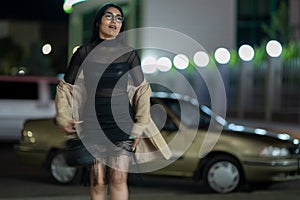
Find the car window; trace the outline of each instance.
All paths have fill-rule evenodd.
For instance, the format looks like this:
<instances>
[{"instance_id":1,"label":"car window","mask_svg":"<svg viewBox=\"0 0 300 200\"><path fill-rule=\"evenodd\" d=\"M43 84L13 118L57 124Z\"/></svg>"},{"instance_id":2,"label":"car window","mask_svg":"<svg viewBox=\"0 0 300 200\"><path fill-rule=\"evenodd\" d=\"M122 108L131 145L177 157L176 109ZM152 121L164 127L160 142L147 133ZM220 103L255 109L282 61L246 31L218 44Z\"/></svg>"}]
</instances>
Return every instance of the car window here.
<instances>
[{"instance_id":1,"label":"car window","mask_svg":"<svg viewBox=\"0 0 300 200\"><path fill-rule=\"evenodd\" d=\"M173 131L178 131L178 127L177 126L170 117L171 116L167 116L167 118L164 126L162 130Z\"/></svg>"},{"instance_id":2,"label":"car window","mask_svg":"<svg viewBox=\"0 0 300 200\"><path fill-rule=\"evenodd\" d=\"M164 114L160 112L156 112L152 110L151 111L151 116L154 122L155 123L159 130L174 131L178 131L178 127L173 121L169 115L164 115Z\"/></svg>"},{"instance_id":3,"label":"car window","mask_svg":"<svg viewBox=\"0 0 300 200\"><path fill-rule=\"evenodd\" d=\"M192 128L198 128L199 122L198 115L199 117L199 108L191 103L183 100L169 99L164 99L164 102L168 107L181 121L185 126ZM182 108L180 107L181 105L182 107Z\"/></svg>"},{"instance_id":4,"label":"car window","mask_svg":"<svg viewBox=\"0 0 300 200\"><path fill-rule=\"evenodd\" d=\"M54 84L55 83L51 83L49 84L50 90L51 99L54 100L55 99L56 91L57 84L56 83Z\"/></svg>"},{"instance_id":5,"label":"car window","mask_svg":"<svg viewBox=\"0 0 300 200\"><path fill-rule=\"evenodd\" d=\"M5 81L0 81L0 91L1 91L0 95L0 99L8 99L27 100L37 100L38 98L38 84L35 82L23 82Z\"/></svg>"},{"instance_id":6,"label":"car window","mask_svg":"<svg viewBox=\"0 0 300 200\"><path fill-rule=\"evenodd\" d=\"M203 113L201 112L200 116L199 127L201 129L207 129L209 126L211 118Z\"/></svg>"}]
</instances>

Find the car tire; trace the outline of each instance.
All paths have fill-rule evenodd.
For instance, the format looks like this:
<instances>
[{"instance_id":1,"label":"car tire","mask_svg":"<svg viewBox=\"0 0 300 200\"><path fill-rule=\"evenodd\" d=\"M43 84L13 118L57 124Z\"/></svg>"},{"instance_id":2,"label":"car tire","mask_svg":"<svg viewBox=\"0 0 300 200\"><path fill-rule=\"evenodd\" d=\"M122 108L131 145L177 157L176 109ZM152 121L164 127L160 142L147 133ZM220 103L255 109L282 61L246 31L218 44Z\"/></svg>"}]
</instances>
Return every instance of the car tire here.
<instances>
[{"instance_id":1,"label":"car tire","mask_svg":"<svg viewBox=\"0 0 300 200\"><path fill-rule=\"evenodd\" d=\"M82 173L82 172L81 168L71 167L66 164L64 153L62 150L57 150L51 152L48 158L47 165L47 169L52 178L56 183L63 184L71 184L75 183L80 180Z\"/></svg>"},{"instance_id":2,"label":"car tire","mask_svg":"<svg viewBox=\"0 0 300 200\"><path fill-rule=\"evenodd\" d=\"M220 193L229 193L238 190L238 189L241 185L243 179L242 170L238 161L232 157L231 157L227 155L217 155L219 156L215 156L208 159L205 166L204 167L203 176L205 184L209 187L209 189L215 192Z\"/></svg>"}]
</instances>

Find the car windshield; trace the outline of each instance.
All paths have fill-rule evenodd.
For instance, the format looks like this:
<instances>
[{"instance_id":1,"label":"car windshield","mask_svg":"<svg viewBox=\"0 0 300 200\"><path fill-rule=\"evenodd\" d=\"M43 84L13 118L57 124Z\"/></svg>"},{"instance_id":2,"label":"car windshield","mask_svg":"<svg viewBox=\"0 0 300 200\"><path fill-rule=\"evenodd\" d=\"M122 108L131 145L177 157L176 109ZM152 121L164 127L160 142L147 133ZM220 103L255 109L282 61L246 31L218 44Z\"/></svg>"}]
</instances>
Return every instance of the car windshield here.
<instances>
[{"instance_id":1,"label":"car windshield","mask_svg":"<svg viewBox=\"0 0 300 200\"><path fill-rule=\"evenodd\" d=\"M202 116L203 114L207 115L207 117L214 119L216 122L222 126L224 126L228 124L226 120L222 117L221 116L216 114L208 107L204 105L202 105L201 104L200 109Z\"/></svg>"},{"instance_id":2,"label":"car windshield","mask_svg":"<svg viewBox=\"0 0 300 200\"><path fill-rule=\"evenodd\" d=\"M185 126L190 127L198 127L199 121L198 122L199 111L196 106L188 102L181 100L170 99L163 102L168 106L168 107L181 121ZM185 112L181 112L181 110L183 111Z\"/></svg>"},{"instance_id":3,"label":"car windshield","mask_svg":"<svg viewBox=\"0 0 300 200\"><path fill-rule=\"evenodd\" d=\"M218 115L214 114L212 110L208 107L204 105L198 106L200 105L193 104L190 102L182 100L170 99L164 99L164 102L168 107L181 121L184 125L190 128L208 128L211 118L215 120L217 122L222 125L224 125L227 123L225 119ZM200 113L200 118L196 116L199 116L199 111ZM184 110L184 112L180 111ZM179 107L182 106L182 108Z\"/></svg>"}]
</instances>

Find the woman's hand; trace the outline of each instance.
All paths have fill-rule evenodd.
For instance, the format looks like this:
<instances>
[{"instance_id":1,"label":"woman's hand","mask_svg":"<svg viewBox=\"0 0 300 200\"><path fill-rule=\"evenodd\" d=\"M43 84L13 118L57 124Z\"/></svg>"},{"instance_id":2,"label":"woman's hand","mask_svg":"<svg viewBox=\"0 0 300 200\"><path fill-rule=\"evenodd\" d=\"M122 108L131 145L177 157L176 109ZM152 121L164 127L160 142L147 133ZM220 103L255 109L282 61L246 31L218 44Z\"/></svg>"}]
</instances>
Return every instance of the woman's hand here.
<instances>
[{"instance_id":1,"label":"woman's hand","mask_svg":"<svg viewBox=\"0 0 300 200\"><path fill-rule=\"evenodd\" d=\"M73 120L71 121L69 121L65 126L64 124L63 129L66 134L70 134L76 132L75 125L74 127L75 124Z\"/></svg>"},{"instance_id":2,"label":"woman's hand","mask_svg":"<svg viewBox=\"0 0 300 200\"><path fill-rule=\"evenodd\" d=\"M135 137L132 147L132 152L135 152L137 146L140 141L140 137Z\"/></svg>"}]
</instances>

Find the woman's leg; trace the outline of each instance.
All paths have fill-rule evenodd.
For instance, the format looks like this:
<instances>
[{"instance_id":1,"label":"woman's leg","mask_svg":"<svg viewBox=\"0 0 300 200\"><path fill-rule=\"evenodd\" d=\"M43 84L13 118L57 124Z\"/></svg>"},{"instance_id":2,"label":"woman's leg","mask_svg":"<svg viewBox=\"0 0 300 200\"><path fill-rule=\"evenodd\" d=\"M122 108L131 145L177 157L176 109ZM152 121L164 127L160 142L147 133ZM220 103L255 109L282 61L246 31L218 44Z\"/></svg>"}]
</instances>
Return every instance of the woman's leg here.
<instances>
[{"instance_id":1,"label":"woman's leg","mask_svg":"<svg viewBox=\"0 0 300 200\"><path fill-rule=\"evenodd\" d=\"M105 200L106 198L107 187L106 172L106 166L102 163L98 162L91 167L90 181L91 179L90 194L91 200Z\"/></svg>"},{"instance_id":2,"label":"woman's leg","mask_svg":"<svg viewBox=\"0 0 300 200\"><path fill-rule=\"evenodd\" d=\"M111 163L110 161L111 167L109 173L109 183L110 199L113 200L128 200L128 190L127 181L128 173L130 158L128 155L122 155L117 157L111 158Z\"/></svg>"}]
</instances>

